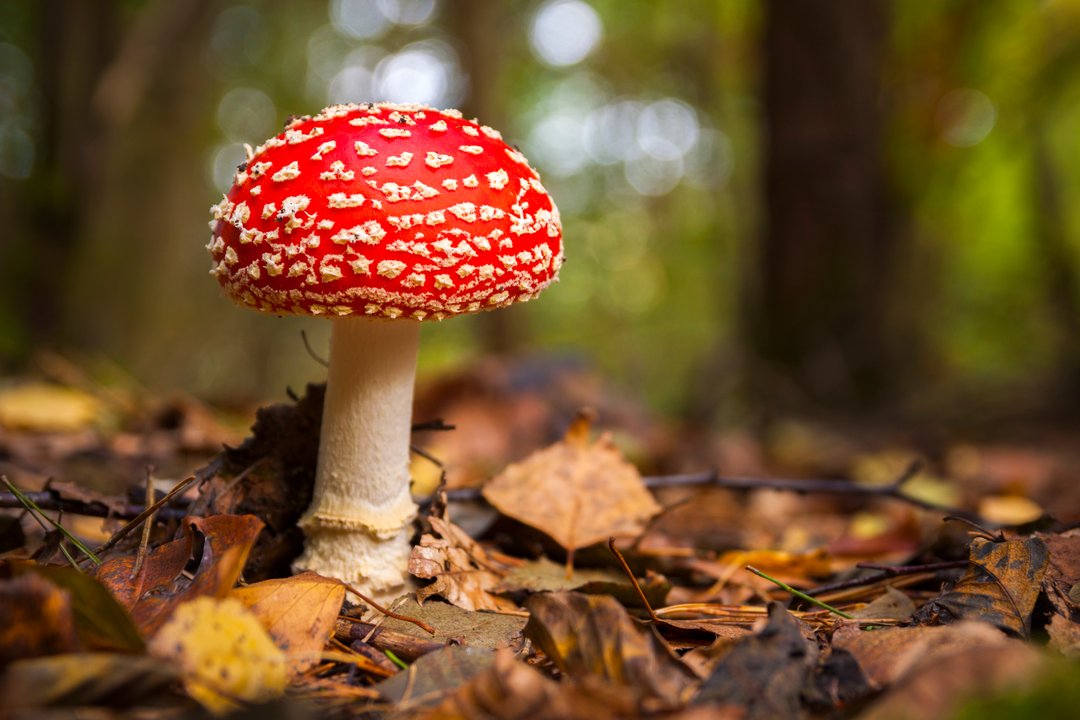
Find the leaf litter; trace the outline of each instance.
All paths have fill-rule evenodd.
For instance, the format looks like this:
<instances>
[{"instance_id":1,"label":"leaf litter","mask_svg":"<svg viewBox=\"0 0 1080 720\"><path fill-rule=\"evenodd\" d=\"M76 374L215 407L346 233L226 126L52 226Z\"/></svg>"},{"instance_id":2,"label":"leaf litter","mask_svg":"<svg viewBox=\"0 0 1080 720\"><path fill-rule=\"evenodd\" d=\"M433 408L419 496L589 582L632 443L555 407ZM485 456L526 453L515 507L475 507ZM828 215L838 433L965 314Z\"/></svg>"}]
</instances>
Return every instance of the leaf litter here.
<instances>
[{"instance_id":1,"label":"leaf litter","mask_svg":"<svg viewBox=\"0 0 1080 720\"><path fill-rule=\"evenodd\" d=\"M809 481L802 496L790 480L739 481L732 491L650 482L583 413L561 439L495 472L479 491L495 513L495 524L454 523L458 506L436 498L420 521L409 568L418 586L384 613L349 594L341 583L311 573L289 576L289 564L303 538L295 524L311 493L323 389L313 386L294 402L260 409L250 437L195 470L193 491L149 513L128 512L134 501L63 481L44 491L38 474L14 475L51 517L72 529L75 517L138 517L146 531L107 519L102 563L96 566L68 542L75 564L46 549L50 538L14 500L6 511L22 532L0 559L0 695L12 717L33 717L66 708L111 717L166 717L200 708L218 716L268 703L286 704L294 717L591 718L951 717L975 698L1036 687L1041 678L1061 676L1060 664L1080 655L1080 533L1041 515L1038 531L983 526L948 521L925 494L916 502L885 476L880 494ZM86 447L91 405L61 391L40 404L61 417L41 419L19 394L7 398L9 425L0 445L23 454L33 433L52 439L38 447ZM1045 497L1014 501L1002 512L1000 486L979 497L966 477L964 502L996 519L1033 518L1015 507L1055 508ZM206 446L207 433L188 433L174 448ZM204 409L180 406L208 428ZM831 613L800 598L802 593L839 610ZM761 500L780 491L782 501L767 510ZM934 481L948 484L947 465ZM750 574L748 564L776 582Z\"/></svg>"}]
</instances>

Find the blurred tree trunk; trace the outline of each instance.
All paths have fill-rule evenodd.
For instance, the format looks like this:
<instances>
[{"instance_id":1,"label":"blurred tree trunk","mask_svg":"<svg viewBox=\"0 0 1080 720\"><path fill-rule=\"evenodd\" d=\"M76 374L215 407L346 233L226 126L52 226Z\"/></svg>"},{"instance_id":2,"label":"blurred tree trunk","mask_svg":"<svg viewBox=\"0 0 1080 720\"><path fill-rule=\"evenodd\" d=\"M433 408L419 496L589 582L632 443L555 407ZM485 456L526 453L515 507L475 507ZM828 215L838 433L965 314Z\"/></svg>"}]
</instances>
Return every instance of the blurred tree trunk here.
<instances>
[{"instance_id":1,"label":"blurred tree trunk","mask_svg":"<svg viewBox=\"0 0 1080 720\"><path fill-rule=\"evenodd\" d=\"M889 318L897 235L889 223L888 194L883 161L881 76L888 42L888 4L882 0L770 0L766 5L764 36L764 216L762 237L751 283L747 328L754 355L750 362L751 383L757 399L788 405L814 402L816 408L868 408L883 401L894 379L891 349L896 341Z\"/></svg>"},{"instance_id":2,"label":"blurred tree trunk","mask_svg":"<svg viewBox=\"0 0 1080 720\"><path fill-rule=\"evenodd\" d=\"M203 158L191 151L199 145L212 113L213 88L204 58L216 2L212 0L158 0L145 4L128 25L108 64L96 79L90 111L102 129L96 140L101 187L83 189L95 198L82 217L81 235L66 295L70 320L63 331L75 346L101 349L127 359L139 371L170 362L169 324L183 320L188 309L177 268L183 267L200 237L187 234L188 220L205 201ZM91 318L77 309L90 306L96 309ZM147 360L147 346L156 347L158 355Z\"/></svg>"},{"instance_id":3,"label":"blurred tree trunk","mask_svg":"<svg viewBox=\"0 0 1080 720\"><path fill-rule=\"evenodd\" d=\"M17 309L13 331L20 336L15 345L28 352L31 348L54 346L59 328L66 287L86 210L94 204L93 189L99 187L102 168L98 140L101 129L91 109L96 82L113 53L120 33L117 3L110 0L89 0L75 3L47 0L24 6L26 25L32 34L24 39L35 68L40 113L35 144L36 154L33 174L25 180L2 183L6 218L15 220L0 255L14 285L0 290L11 299L5 303Z\"/></svg>"},{"instance_id":4,"label":"blurred tree trunk","mask_svg":"<svg viewBox=\"0 0 1080 720\"><path fill-rule=\"evenodd\" d=\"M1060 391L1057 397L1057 407L1076 412L1076 402L1080 397L1080 286L1067 229L1067 223L1062 202L1061 183L1049 148L1044 125L1040 117L1034 124L1032 132L1033 144L1035 228L1034 238L1038 255L1042 258L1046 278L1045 289L1048 306L1059 330L1057 381Z\"/></svg>"},{"instance_id":5,"label":"blurred tree trunk","mask_svg":"<svg viewBox=\"0 0 1080 720\"><path fill-rule=\"evenodd\" d=\"M513 11L518 3L494 2L487 0L456 0L450 7L449 30L460 40L459 50L463 69L469 81L468 95L461 110L469 117L476 117L482 123L501 130L505 129L506 112L502 100L501 83L506 62L507 42L518 30ZM527 330L522 324L522 315L512 309L480 313L474 320L482 352L505 354L523 346L527 340Z\"/></svg>"}]
</instances>

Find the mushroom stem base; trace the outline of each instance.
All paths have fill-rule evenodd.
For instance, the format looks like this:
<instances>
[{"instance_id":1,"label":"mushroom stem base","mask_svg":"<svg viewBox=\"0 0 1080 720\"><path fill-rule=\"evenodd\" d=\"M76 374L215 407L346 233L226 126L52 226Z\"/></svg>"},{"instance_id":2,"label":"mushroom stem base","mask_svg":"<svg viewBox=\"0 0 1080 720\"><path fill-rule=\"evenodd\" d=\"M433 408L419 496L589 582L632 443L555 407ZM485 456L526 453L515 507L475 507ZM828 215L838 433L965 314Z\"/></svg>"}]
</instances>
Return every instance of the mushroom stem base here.
<instances>
[{"instance_id":1,"label":"mushroom stem base","mask_svg":"<svg viewBox=\"0 0 1080 720\"><path fill-rule=\"evenodd\" d=\"M337 578L377 602L387 605L412 588L412 584L405 571L411 550L410 542L411 528L405 528L389 538L378 538L366 532L353 529L330 528L322 527L307 541L304 554L294 563L294 570L313 570L324 576Z\"/></svg>"},{"instance_id":2,"label":"mushroom stem base","mask_svg":"<svg viewBox=\"0 0 1080 720\"><path fill-rule=\"evenodd\" d=\"M379 321L365 318L347 317L334 320L330 348L330 362L320 438L319 457L312 503L298 523L306 535L304 552L294 563L295 570L311 570L346 582L375 599L392 598L406 590L410 524L417 511L409 492L409 451L413 391L420 324L412 321Z\"/></svg>"}]
</instances>

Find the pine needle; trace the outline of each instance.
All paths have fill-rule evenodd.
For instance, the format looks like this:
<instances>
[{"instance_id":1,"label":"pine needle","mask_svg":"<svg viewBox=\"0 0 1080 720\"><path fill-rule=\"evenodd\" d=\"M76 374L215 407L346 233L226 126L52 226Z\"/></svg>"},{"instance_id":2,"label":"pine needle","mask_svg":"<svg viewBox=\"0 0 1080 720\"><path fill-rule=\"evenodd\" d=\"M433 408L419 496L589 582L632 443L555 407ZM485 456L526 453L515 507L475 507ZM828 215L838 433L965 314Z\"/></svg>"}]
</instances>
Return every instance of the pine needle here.
<instances>
[{"instance_id":1,"label":"pine needle","mask_svg":"<svg viewBox=\"0 0 1080 720\"><path fill-rule=\"evenodd\" d=\"M800 591L795 589L783 582L770 576L763 572L747 564L746 569L755 574L775 584L784 590L801 599L824 609L845 619L855 619L852 615L846 613L834 607Z\"/></svg>"},{"instance_id":2,"label":"pine needle","mask_svg":"<svg viewBox=\"0 0 1080 720\"><path fill-rule=\"evenodd\" d=\"M0 480L16 497L39 522L43 520L53 526L61 535L75 546L79 551L83 553L96 565L100 565L101 561L95 553L59 523L44 513L36 503L8 480L6 476L0 476ZM60 549L70 562L75 565L75 561L61 542Z\"/></svg>"}]
</instances>

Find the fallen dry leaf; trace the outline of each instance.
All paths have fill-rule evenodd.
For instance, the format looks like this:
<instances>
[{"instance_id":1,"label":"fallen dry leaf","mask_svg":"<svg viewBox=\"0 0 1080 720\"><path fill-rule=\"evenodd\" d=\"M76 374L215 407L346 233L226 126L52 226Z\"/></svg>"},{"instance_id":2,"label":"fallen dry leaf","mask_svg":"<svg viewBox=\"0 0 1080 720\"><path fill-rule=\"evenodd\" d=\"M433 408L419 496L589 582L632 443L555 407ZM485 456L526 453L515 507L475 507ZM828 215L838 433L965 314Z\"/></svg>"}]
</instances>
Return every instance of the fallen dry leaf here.
<instances>
[{"instance_id":1,"label":"fallen dry leaf","mask_svg":"<svg viewBox=\"0 0 1080 720\"><path fill-rule=\"evenodd\" d=\"M435 581L417 590L417 597L422 600L437 594L449 602L467 610L512 611L518 609L514 602L490 593L512 566L495 559L465 532L447 519L432 516L429 521L435 534L423 534L419 544L413 547L407 568L413 576Z\"/></svg>"},{"instance_id":2,"label":"fallen dry leaf","mask_svg":"<svg viewBox=\"0 0 1080 720\"><path fill-rule=\"evenodd\" d=\"M102 583L72 567L39 564L27 561L11 561L10 566L14 574L36 574L64 590L69 596L76 632L82 644L89 649L140 652L144 649L143 639L128 613L114 598Z\"/></svg>"},{"instance_id":3,"label":"fallen dry leaf","mask_svg":"<svg viewBox=\"0 0 1080 720\"><path fill-rule=\"evenodd\" d=\"M41 433L77 431L88 427L97 421L101 413L101 403L94 397L79 390L41 382L31 382L0 390L0 426L13 430L24 430Z\"/></svg>"},{"instance_id":4,"label":"fallen dry leaf","mask_svg":"<svg viewBox=\"0 0 1080 720\"><path fill-rule=\"evenodd\" d=\"M892 586L887 586L884 593L863 607L849 611L852 617L868 619L891 619L900 621L907 620L917 610L914 602L904 593Z\"/></svg>"},{"instance_id":5,"label":"fallen dry leaf","mask_svg":"<svg viewBox=\"0 0 1080 720\"><path fill-rule=\"evenodd\" d=\"M97 569L96 576L110 591L120 604L130 611L145 594L165 589L179 577L191 558L193 539L189 526L185 526L185 531L180 538L163 544L148 551L139 572L135 573L136 556L132 555L113 557L103 562Z\"/></svg>"},{"instance_id":6,"label":"fallen dry leaf","mask_svg":"<svg viewBox=\"0 0 1080 720\"><path fill-rule=\"evenodd\" d=\"M262 520L250 515L216 515L206 518L187 518L184 522L184 536L160 547L148 554L138 578L134 573L135 556L118 557L103 564L99 571L99 577L105 586L129 608L133 619L144 635L151 636L167 620L173 609L183 602L202 596L223 597L229 593L239 578L247 557L263 526ZM199 564L190 582L181 574L194 547L193 533L197 530L203 537L202 551Z\"/></svg>"},{"instance_id":7,"label":"fallen dry leaf","mask_svg":"<svg viewBox=\"0 0 1080 720\"><path fill-rule=\"evenodd\" d=\"M216 714L224 714L240 707L237 701L257 702L266 701L282 694L286 686L287 664L284 653L276 646L255 616L236 599L219 600L209 597L198 597L177 607L168 621L161 627L148 646L151 655L174 662L181 671L188 694Z\"/></svg>"},{"instance_id":8,"label":"fallen dry leaf","mask_svg":"<svg viewBox=\"0 0 1080 720\"><path fill-rule=\"evenodd\" d=\"M765 720L775 718L794 718L802 716L800 701L803 690L812 676L818 657L817 646L807 639L799 621L778 603L771 603L767 624L755 635L734 642L714 667L694 698L694 704L709 704L721 709L738 708L746 720Z\"/></svg>"},{"instance_id":9,"label":"fallen dry leaf","mask_svg":"<svg viewBox=\"0 0 1080 720\"><path fill-rule=\"evenodd\" d=\"M609 596L559 592L532 596L526 603L531 615L524 632L564 674L577 678L592 676L612 685L625 687L638 703L653 709L679 707L684 699L683 695L695 680L693 674L676 658L655 633L638 625L618 602Z\"/></svg>"},{"instance_id":10,"label":"fallen dry leaf","mask_svg":"<svg viewBox=\"0 0 1080 720\"><path fill-rule=\"evenodd\" d=\"M1048 555L1045 543L1036 537L995 542L980 538L973 539L969 556L970 566L955 586L921 608L915 617L922 624L946 624L963 619L977 620L990 623L1008 632L1027 637L1031 626L1031 614L1042 587L1042 580L1047 568Z\"/></svg>"},{"instance_id":11,"label":"fallen dry leaf","mask_svg":"<svg viewBox=\"0 0 1080 720\"><path fill-rule=\"evenodd\" d=\"M79 647L69 595L42 577L30 573L0 581L0 669L15 660L75 651Z\"/></svg>"},{"instance_id":12,"label":"fallen dry leaf","mask_svg":"<svg viewBox=\"0 0 1080 720\"><path fill-rule=\"evenodd\" d=\"M613 585L627 582L624 574L614 570L570 568L569 575L565 565L555 563L544 557L527 562L509 571L494 589L496 592L505 593L522 591L541 592L568 590L576 590L589 583L607 583Z\"/></svg>"},{"instance_id":13,"label":"fallen dry leaf","mask_svg":"<svg viewBox=\"0 0 1080 720\"><path fill-rule=\"evenodd\" d=\"M611 537L637 537L645 528L647 521L662 510L645 486L636 468L625 460L606 435L590 443L588 421L580 416L561 441L531 455L520 463L512 464L483 487L483 497L502 513L549 535L564 548L571 550L607 540Z\"/></svg>"},{"instance_id":14,"label":"fallen dry leaf","mask_svg":"<svg viewBox=\"0 0 1080 720\"><path fill-rule=\"evenodd\" d=\"M1038 651L1018 639L1006 638L993 628L983 623L962 623L948 628L920 628L921 630L954 631L950 634L938 633L932 646L924 649L910 648L900 660L887 691L860 716L860 720L898 720L917 717L921 720L933 720L957 717L957 712L967 700L1025 687L1037 678L1047 663ZM1028 717L1027 712L1015 717ZM995 635L997 640L988 640Z\"/></svg>"},{"instance_id":15,"label":"fallen dry leaf","mask_svg":"<svg viewBox=\"0 0 1080 720\"><path fill-rule=\"evenodd\" d=\"M1049 552L1049 561L1043 583L1043 590L1054 612L1046 628L1050 641L1050 647L1069 657L1080 657L1080 530L1074 530L1060 534L1039 534Z\"/></svg>"},{"instance_id":16,"label":"fallen dry leaf","mask_svg":"<svg viewBox=\"0 0 1080 720\"><path fill-rule=\"evenodd\" d=\"M400 710L407 711L422 706L436 705L442 698L491 666L494 658L494 651L484 648L450 645L421 657L404 671L382 681L376 686L384 700L398 704Z\"/></svg>"},{"instance_id":17,"label":"fallen dry leaf","mask_svg":"<svg viewBox=\"0 0 1080 720\"><path fill-rule=\"evenodd\" d=\"M100 706L119 708L135 706L150 699L177 701L170 689L178 679L177 671L155 658L139 655L112 653L78 653L19 661L10 665L0 680L0 696L3 700L3 710L16 718L53 717L57 715L39 711L50 706L64 708L58 714L66 714L70 717L80 716L79 706L96 706L100 717L111 717L102 712Z\"/></svg>"},{"instance_id":18,"label":"fallen dry leaf","mask_svg":"<svg viewBox=\"0 0 1080 720\"><path fill-rule=\"evenodd\" d=\"M520 648L523 640L522 632L527 619L517 614L506 614L472 611L444 602L430 599L421 605L410 599L395 607L395 612L403 616L421 620L436 630L434 635L429 634L413 623L388 617L379 623L379 627L422 640L447 644L459 644L482 648L495 649L506 647Z\"/></svg>"},{"instance_id":19,"label":"fallen dry leaf","mask_svg":"<svg viewBox=\"0 0 1080 720\"><path fill-rule=\"evenodd\" d=\"M434 708L417 716L417 720L472 720L477 717L493 720L607 720L619 717L631 717L635 715L635 708L626 695L611 692L610 688L593 684L585 685L574 682L557 683L524 663L516 660L510 651L502 651L495 654L492 666L475 677Z\"/></svg>"},{"instance_id":20,"label":"fallen dry leaf","mask_svg":"<svg viewBox=\"0 0 1080 720\"><path fill-rule=\"evenodd\" d=\"M1044 515L1044 510L1036 503L1030 499L1020 495L992 495L981 498L978 504L978 513L981 518L996 525L1013 526L1033 522Z\"/></svg>"},{"instance_id":21,"label":"fallen dry leaf","mask_svg":"<svg viewBox=\"0 0 1080 720\"><path fill-rule=\"evenodd\" d=\"M834 633L832 647L850 652L856 659L874 688L887 687L906 675L917 664L970 649L976 651L1013 645L1019 641L1011 640L1001 631L987 624L969 621L947 626L886 627L867 630L854 625L844 625Z\"/></svg>"},{"instance_id":22,"label":"fallen dry leaf","mask_svg":"<svg viewBox=\"0 0 1080 720\"><path fill-rule=\"evenodd\" d=\"M286 653L290 673L295 677L318 662L320 653L332 634L344 600L345 590L341 582L307 571L298 576L282 579L268 580L234 589L230 596L238 600L253 613L280 649Z\"/></svg>"}]
</instances>

